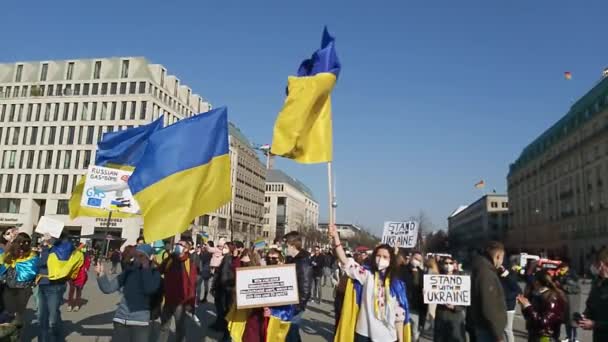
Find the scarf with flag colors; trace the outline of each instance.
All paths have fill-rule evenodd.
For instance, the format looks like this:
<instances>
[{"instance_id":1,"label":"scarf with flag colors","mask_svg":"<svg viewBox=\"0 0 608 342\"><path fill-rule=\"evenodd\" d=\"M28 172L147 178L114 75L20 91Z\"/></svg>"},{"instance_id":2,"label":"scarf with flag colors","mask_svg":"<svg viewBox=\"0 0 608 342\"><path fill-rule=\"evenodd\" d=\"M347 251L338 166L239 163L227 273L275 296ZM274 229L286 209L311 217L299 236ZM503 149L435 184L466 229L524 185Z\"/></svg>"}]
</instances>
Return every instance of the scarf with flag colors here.
<instances>
[{"instance_id":1,"label":"scarf with flag colors","mask_svg":"<svg viewBox=\"0 0 608 342\"><path fill-rule=\"evenodd\" d=\"M108 132L104 134L102 139L98 144L95 161L95 165L102 166L124 170L132 170L141 158L147 144L150 135L162 128L163 118L162 116L150 124L124 130L113 132ZM81 177L73 190L69 203L69 208L70 220L80 216L93 217L107 217L109 213L105 210L81 206L80 202L84 191L85 181L86 177ZM114 218L126 218L135 216L132 214L117 211L112 213Z\"/></svg>"},{"instance_id":2,"label":"scarf with flag colors","mask_svg":"<svg viewBox=\"0 0 608 342\"><path fill-rule=\"evenodd\" d=\"M295 315L295 305L287 305L270 308L271 315L264 323L263 330L264 342L272 342L285 341L291 324L291 321ZM246 329L249 317L255 309L238 309L233 305L226 317L228 324L228 328L232 341L237 342L241 342Z\"/></svg>"},{"instance_id":3,"label":"scarf with flag colors","mask_svg":"<svg viewBox=\"0 0 608 342\"><path fill-rule=\"evenodd\" d=\"M140 206L144 222L144 237L148 242L171 237L186 230L194 218L213 211L231 200L230 161L228 139L227 107L222 107L185 119L151 134L144 152L128 182L131 191Z\"/></svg>"},{"instance_id":4,"label":"scarf with flag colors","mask_svg":"<svg viewBox=\"0 0 608 342\"><path fill-rule=\"evenodd\" d=\"M335 40L325 27L323 34L321 48L313 53L312 57L302 62L299 68L297 76L288 77L287 96L284 105L275 122L271 147L272 154L290 158L301 163L315 163L328 162L332 160L333 143L332 133L331 94L337 80L341 67L335 48Z\"/></svg>"}]
</instances>

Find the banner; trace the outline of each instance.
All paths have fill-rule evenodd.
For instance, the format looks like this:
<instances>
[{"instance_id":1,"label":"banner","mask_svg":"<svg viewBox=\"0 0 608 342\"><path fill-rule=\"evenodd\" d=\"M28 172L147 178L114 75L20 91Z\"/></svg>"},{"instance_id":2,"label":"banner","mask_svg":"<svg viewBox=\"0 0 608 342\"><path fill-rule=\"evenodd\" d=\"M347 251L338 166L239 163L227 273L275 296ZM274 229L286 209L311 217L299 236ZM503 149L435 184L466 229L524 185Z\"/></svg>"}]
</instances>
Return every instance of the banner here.
<instances>
[{"instance_id":1,"label":"banner","mask_svg":"<svg viewBox=\"0 0 608 342\"><path fill-rule=\"evenodd\" d=\"M120 170L111 168L91 165L86 176L85 185L81 201L81 206L89 207L111 211L117 211L134 214L139 213L139 207L132 195L127 182L133 171Z\"/></svg>"},{"instance_id":2,"label":"banner","mask_svg":"<svg viewBox=\"0 0 608 342\"><path fill-rule=\"evenodd\" d=\"M464 306L470 306L471 296L471 282L469 276L461 275L424 275L423 286L424 304L444 304Z\"/></svg>"},{"instance_id":3,"label":"banner","mask_svg":"<svg viewBox=\"0 0 608 342\"><path fill-rule=\"evenodd\" d=\"M258 267L242 267L236 269L236 303L238 309L262 307L269 307L293 304L298 304L299 300L298 287L295 264L290 264L286 265L282 265Z\"/></svg>"},{"instance_id":4,"label":"banner","mask_svg":"<svg viewBox=\"0 0 608 342\"><path fill-rule=\"evenodd\" d=\"M48 233L52 237L56 238L60 238L62 232L65 224L61 221L57 220L44 216L42 216L39 221L36 227L35 232L43 235Z\"/></svg>"},{"instance_id":5,"label":"banner","mask_svg":"<svg viewBox=\"0 0 608 342\"><path fill-rule=\"evenodd\" d=\"M400 248L412 248L416 246L418 234L418 222L413 221L401 222L389 222L384 222L384 230L382 238L382 244L387 244L393 247Z\"/></svg>"}]
</instances>

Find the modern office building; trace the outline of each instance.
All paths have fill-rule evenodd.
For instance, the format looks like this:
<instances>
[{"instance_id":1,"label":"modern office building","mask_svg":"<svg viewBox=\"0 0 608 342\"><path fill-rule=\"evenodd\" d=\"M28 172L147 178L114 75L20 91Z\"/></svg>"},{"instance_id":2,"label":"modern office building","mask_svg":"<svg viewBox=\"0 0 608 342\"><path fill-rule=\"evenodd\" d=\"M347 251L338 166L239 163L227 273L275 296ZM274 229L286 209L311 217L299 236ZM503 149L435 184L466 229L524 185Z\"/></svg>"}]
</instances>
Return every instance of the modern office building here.
<instances>
[{"instance_id":1,"label":"modern office building","mask_svg":"<svg viewBox=\"0 0 608 342\"><path fill-rule=\"evenodd\" d=\"M318 225L319 211L319 207L310 189L301 182L280 170L274 169L267 170L264 204L264 215L263 236L268 242L272 242L275 238L280 237L291 231L300 231L308 229L316 229Z\"/></svg>"},{"instance_id":2,"label":"modern office building","mask_svg":"<svg viewBox=\"0 0 608 342\"><path fill-rule=\"evenodd\" d=\"M212 108L204 98L195 94L175 76L169 75L162 65L152 64L142 57L118 57L80 60L49 61L0 64L0 209L0 226L19 226L22 231L31 233L43 214L66 222L65 230L74 235L85 235L106 232L107 219L81 217L70 221L68 214L68 201L74 186L95 158L96 144L104 133L146 124L163 115L165 126ZM142 222L140 218L123 219L117 218L110 221L110 234L134 241L140 233ZM236 161L246 157L237 140L231 137L230 146L233 169L234 186L240 190L239 174L249 172ZM240 208L244 206L237 196L235 205L225 206L235 208L233 217L225 207L216 214L234 218L236 222L247 221ZM255 197L259 204L263 196L263 186L257 185L261 190ZM231 126L231 133L238 131ZM247 207L247 215L253 215Z\"/></svg>"},{"instance_id":3,"label":"modern office building","mask_svg":"<svg viewBox=\"0 0 608 342\"><path fill-rule=\"evenodd\" d=\"M608 78L604 74L604 78L575 103L565 115L525 148L519 157L510 167L508 178L508 192L511 203L511 222L507 243L510 248L533 253L544 253L550 256L569 256L579 267L585 265L590 252L608 244L608 189L604 185L608 178Z\"/></svg>"},{"instance_id":4,"label":"modern office building","mask_svg":"<svg viewBox=\"0 0 608 342\"><path fill-rule=\"evenodd\" d=\"M503 241L508 225L508 217L509 203L507 195L493 194L487 194L471 204L467 206L461 206L452 213L448 218L448 235L450 243L450 248L454 250L463 250L474 249L482 246L490 240Z\"/></svg>"}]
</instances>

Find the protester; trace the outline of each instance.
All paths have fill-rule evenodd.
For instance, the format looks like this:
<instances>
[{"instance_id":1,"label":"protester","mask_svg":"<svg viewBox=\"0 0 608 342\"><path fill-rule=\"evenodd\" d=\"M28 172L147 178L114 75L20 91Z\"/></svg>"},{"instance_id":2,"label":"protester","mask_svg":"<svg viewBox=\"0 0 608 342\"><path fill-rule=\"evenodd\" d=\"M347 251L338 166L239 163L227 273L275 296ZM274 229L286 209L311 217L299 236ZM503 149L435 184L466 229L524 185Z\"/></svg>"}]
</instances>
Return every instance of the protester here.
<instances>
[{"instance_id":1,"label":"protester","mask_svg":"<svg viewBox=\"0 0 608 342\"><path fill-rule=\"evenodd\" d=\"M3 272L2 277L6 284L2 297L5 309L9 314L15 315L14 324L20 328L25 324L24 315L28 301L32 293L32 291L38 271L38 256L31 250L31 239L29 235L25 233L18 233L9 245L4 258L4 263L6 267Z\"/></svg>"},{"instance_id":2,"label":"protester","mask_svg":"<svg viewBox=\"0 0 608 342\"><path fill-rule=\"evenodd\" d=\"M64 341L62 323L60 308L63 302L63 296L66 290L66 282L71 279L75 278L83 263L83 257L82 253L76 249L63 233L59 240L54 240L49 236L45 236L38 264L39 272L39 309L38 314L40 325L38 342L57 341Z\"/></svg>"},{"instance_id":3,"label":"protester","mask_svg":"<svg viewBox=\"0 0 608 342\"><path fill-rule=\"evenodd\" d=\"M90 257L86 254L84 254L83 264L80 269L76 278L69 281L68 283L69 287L68 301L68 305L67 312L73 311L78 312L82 304L82 291L88 279L88 273L91 263Z\"/></svg>"},{"instance_id":4,"label":"protester","mask_svg":"<svg viewBox=\"0 0 608 342\"><path fill-rule=\"evenodd\" d=\"M432 257L427 259L425 266L426 270L426 274L432 275L439 274L439 268L435 259ZM424 320L429 322L430 331L434 330L434 322L436 314L436 304L429 304L427 308L427 318Z\"/></svg>"},{"instance_id":5,"label":"protester","mask_svg":"<svg viewBox=\"0 0 608 342\"><path fill-rule=\"evenodd\" d=\"M410 313L411 330L412 338L412 342L418 342L421 333L421 329L424 327L426 314L427 314L427 306L424 302L423 289L423 279L424 275L423 270L423 258L421 253L417 251L414 251L408 264L400 268L400 278L405 282Z\"/></svg>"},{"instance_id":6,"label":"protester","mask_svg":"<svg viewBox=\"0 0 608 342\"><path fill-rule=\"evenodd\" d=\"M518 296L523 293L518 283L517 262L515 260L511 263L509 269L502 266L499 269L500 280L504 294L507 313L507 323L505 331L506 342L515 342L515 339L513 331L513 324L515 313L517 295Z\"/></svg>"},{"instance_id":7,"label":"protester","mask_svg":"<svg viewBox=\"0 0 608 342\"><path fill-rule=\"evenodd\" d=\"M212 253L210 252L203 246L201 250L199 258L200 260L200 271L201 284L197 288L199 295L196 297L199 298L201 303L207 303L207 299L209 291L210 281L212 277L212 272L210 264L212 257ZM210 247L213 247L213 242L209 241L208 243ZM200 297L200 293L204 294L203 295L202 300Z\"/></svg>"},{"instance_id":8,"label":"protester","mask_svg":"<svg viewBox=\"0 0 608 342\"><path fill-rule=\"evenodd\" d=\"M208 242L207 250L212 254L212 258L210 262L210 266L213 274L215 271L220 265L222 261L225 254L223 253L224 251L225 244L226 242L224 238L220 238L216 247L213 246L213 241Z\"/></svg>"},{"instance_id":9,"label":"protester","mask_svg":"<svg viewBox=\"0 0 608 342\"><path fill-rule=\"evenodd\" d=\"M521 295L516 298L521 306L523 315L526 320L526 326L528 333L528 341L533 342L556 341L559 335L559 330L562 323L565 312L566 301L565 295L556 285L549 274L546 270L542 270L536 273L532 286L531 295L529 299Z\"/></svg>"},{"instance_id":10,"label":"protester","mask_svg":"<svg viewBox=\"0 0 608 342\"><path fill-rule=\"evenodd\" d=\"M150 314L152 298L160 288L161 282L161 274L150 264L154 254L151 246L144 244L139 244L132 255L127 258L128 262L117 277L110 279L104 272L103 263L98 263L95 268L99 288L103 293L108 294L119 291L122 295L113 319L113 341L146 342L150 341Z\"/></svg>"},{"instance_id":11,"label":"protester","mask_svg":"<svg viewBox=\"0 0 608 342\"><path fill-rule=\"evenodd\" d=\"M223 243L223 257L220 265L216 269L214 273L214 278L212 290L212 294L214 298L217 316L216 321L210 328L227 333L227 324L225 317L233 302L233 293L236 283L235 274L233 264L241 261L234 257L238 255L238 251L234 243L230 242Z\"/></svg>"},{"instance_id":12,"label":"protester","mask_svg":"<svg viewBox=\"0 0 608 342\"><path fill-rule=\"evenodd\" d=\"M118 265L121 261L121 255L119 250L112 250L110 256L110 260L112 265L111 272L112 274L116 274Z\"/></svg>"},{"instance_id":13,"label":"protester","mask_svg":"<svg viewBox=\"0 0 608 342\"><path fill-rule=\"evenodd\" d=\"M137 246L145 244L145 240L144 237L141 236L137 238L136 244Z\"/></svg>"},{"instance_id":14,"label":"protester","mask_svg":"<svg viewBox=\"0 0 608 342\"><path fill-rule=\"evenodd\" d=\"M564 258L557 271L555 277L555 281L558 286L566 295L567 300L566 304L564 321L566 332L567 342L575 342L577 339L577 328L574 322L574 313L579 313L581 304L581 288L579 283L579 279L575 271L570 268L570 261L568 258Z\"/></svg>"},{"instance_id":15,"label":"protester","mask_svg":"<svg viewBox=\"0 0 608 342\"><path fill-rule=\"evenodd\" d=\"M362 285L360 309L356 319L354 342L375 341L403 341L403 323L409 321L409 312L405 284L398 278L396 259L393 248L387 245L379 245L373 251L369 266L362 266L347 258L341 243L335 226L329 226L329 232L333 242L336 256L347 276ZM340 323L347 318L343 312Z\"/></svg>"},{"instance_id":16,"label":"protester","mask_svg":"<svg viewBox=\"0 0 608 342\"><path fill-rule=\"evenodd\" d=\"M433 341L436 342L466 342L465 318L464 313L465 307L456 305L444 304L438 304L437 306L434 330ZM455 275L455 264L452 258L449 257L442 259L441 274L448 275Z\"/></svg>"},{"instance_id":17,"label":"protester","mask_svg":"<svg viewBox=\"0 0 608 342\"><path fill-rule=\"evenodd\" d=\"M485 249L484 254L476 256L473 261L471 283L471 318L475 328L476 341L481 342L491 341L493 342L504 340L504 333L507 323L507 309L505 303L503 290L496 270L503 264L504 254L504 246L499 242L489 242Z\"/></svg>"},{"instance_id":18,"label":"protester","mask_svg":"<svg viewBox=\"0 0 608 342\"><path fill-rule=\"evenodd\" d=\"M292 231L283 237L286 245L286 252L287 256L286 261L287 264L295 264L297 277L299 298L299 303L296 308L295 315L292 320L286 340L288 342L296 342L301 341L299 330L300 328L302 317L306 309L308 302L311 298L311 291L313 275L310 260L310 254L303 249L302 238L300 234L296 231Z\"/></svg>"},{"instance_id":19,"label":"protester","mask_svg":"<svg viewBox=\"0 0 608 342\"><path fill-rule=\"evenodd\" d=\"M185 340L185 319L188 313L193 313L196 295L197 264L190 257L189 252L191 245L190 241L183 238L175 245L172 255L163 261L158 270L164 275L163 289L164 293L164 303L161 314L161 324L159 338L158 342L168 342L170 333L171 319L175 318L175 340L181 342Z\"/></svg>"},{"instance_id":20,"label":"protester","mask_svg":"<svg viewBox=\"0 0 608 342\"><path fill-rule=\"evenodd\" d=\"M322 285L323 287L328 285L328 283L333 287L332 277L333 271L334 271L336 267L335 266L336 262L334 257L332 253L325 250L322 254L324 258L323 269L323 281Z\"/></svg>"},{"instance_id":21,"label":"protester","mask_svg":"<svg viewBox=\"0 0 608 342\"><path fill-rule=\"evenodd\" d=\"M597 259L594 263L594 266L597 271L597 279L593 284L588 298L586 302L586 308L583 315L577 319L578 326L585 330L593 330L593 342L603 342L608 341L608 249L604 249L597 254Z\"/></svg>"},{"instance_id":22,"label":"protester","mask_svg":"<svg viewBox=\"0 0 608 342\"><path fill-rule=\"evenodd\" d=\"M311 257L311 263L313 276L312 293L312 300L317 302L317 304L321 304L322 298L322 285L321 281L322 279L325 266L325 256L321 254L319 246L315 246L313 250L313 254Z\"/></svg>"}]
</instances>

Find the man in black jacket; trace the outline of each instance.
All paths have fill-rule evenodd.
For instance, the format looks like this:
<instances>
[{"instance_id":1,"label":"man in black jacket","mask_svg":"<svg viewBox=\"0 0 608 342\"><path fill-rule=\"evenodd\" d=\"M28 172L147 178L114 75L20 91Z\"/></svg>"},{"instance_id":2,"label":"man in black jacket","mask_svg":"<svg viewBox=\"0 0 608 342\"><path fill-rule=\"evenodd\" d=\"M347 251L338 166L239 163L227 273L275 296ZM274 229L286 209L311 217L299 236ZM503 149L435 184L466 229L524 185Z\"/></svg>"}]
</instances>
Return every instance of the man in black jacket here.
<instances>
[{"instance_id":1,"label":"man in black jacket","mask_svg":"<svg viewBox=\"0 0 608 342\"><path fill-rule=\"evenodd\" d=\"M311 263L313 276L312 295L313 300L320 304L322 300L322 291L321 280L323 276L323 270L325 266L325 256L321 254L319 246L315 246L311 258Z\"/></svg>"},{"instance_id":2,"label":"man in black jacket","mask_svg":"<svg viewBox=\"0 0 608 342\"><path fill-rule=\"evenodd\" d=\"M300 323L308 302L311 297L311 292L313 276L313 271L311 265L311 259L309 253L302 248L302 239L300 233L293 231L285 235L283 239L287 246L286 251L287 256L286 263L292 263L296 265L296 269L298 285L299 298L300 302L297 308L295 317L292 319L286 342L297 342L301 341L299 330Z\"/></svg>"},{"instance_id":3,"label":"man in black jacket","mask_svg":"<svg viewBox=\"0 0 608 342\"><path fill-rule=\"evenodd\" d=\"M418 342L421 330L424 325L424 321L427 311L427 305L424 304L423 287L423 258L420 252L415 251L412 255L409 264L403 266L400 273L402 278L406 285L407 296L410 312L412 340L414 342Z\"/></svg>"},{"instance_id":4,"label":"man in black jacket","mask_svg":"<svg viewBox=\"0 0 608 342\"><path fill-rule=\"evenodd\" d=\"M500 342L504 341L504 333L507 323L507 311L503 289L496 270L503 264L504 254L504 246L499 242L490 242L486 247L484 255L476 256L473 263L471 282L471 290L472 290L470 311L472 320L475 326L476 341L481 342Z\"/></svg>"}]
</instances>

